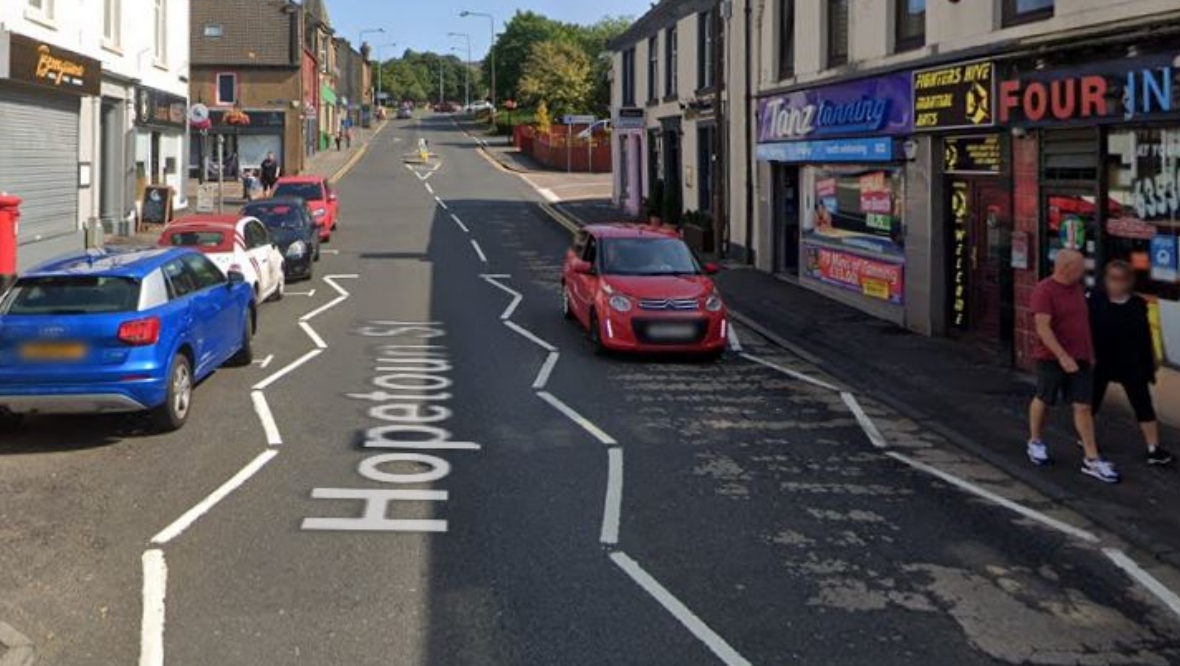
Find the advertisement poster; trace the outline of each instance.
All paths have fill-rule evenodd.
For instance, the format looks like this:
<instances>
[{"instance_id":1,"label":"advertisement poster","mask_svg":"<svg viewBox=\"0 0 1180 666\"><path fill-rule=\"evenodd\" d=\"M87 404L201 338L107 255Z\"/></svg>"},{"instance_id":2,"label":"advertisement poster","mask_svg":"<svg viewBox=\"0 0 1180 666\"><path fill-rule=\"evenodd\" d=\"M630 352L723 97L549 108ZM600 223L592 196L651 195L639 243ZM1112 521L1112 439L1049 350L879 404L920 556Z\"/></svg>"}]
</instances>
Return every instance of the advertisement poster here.
<instances>
[{"instance_id":1,"label":"advertisement poster","mask_svg":"<svg viewBox=\"0 0 1180 666\"><path fill-rule=\"evenodd\" d=\"M880 261L854 254L807 244L804 249L806 276L824 283L860 293L869 297L899 305L904 302L904 269L902 265Z\"/></svg>"},{"instance_id":2,"label":"advertisement poster","mask_svg":"<svg viewBox=\"0 0 1180 666\"><path fill-rule=\"evenodd\" d=\"M902 262L904 258L904 227L902 218L895 214L898 202L902 201L901 178L900 172L889 169L866 169L832 167L815 171L813 208L804 222L804 239L833 249L884 255L882 260Z\"/></svg>"},{"instance_id":3,"label":"advertisement poster","mask_svg":"<svg viewBox=\"0 0 1180 666\"><path fill-rule=\"evenodd\" d=\"M970 213L969 186L966 181L955 180L951 187L951 207L953 227L952 252L952 290L950 295L951 303L952 323L955 328L965 330L969 328L968 309L968 231L967 224Z\"/></svg>"},{"instance_id":4,"label":"advertisement poster","mask_svg":"<svg viewBox=\"0 0 1180 666\"><path fill-rule=\"evenodd\" d=\"M860 208L862 213L871 214L890 215L893 210L892 192L887 183L887 178L884 172L878 171L861 176L859 180L860 188Z\"/></svg>"},{"instance_id":5,"label":"advertisement poster","mask_svg":"<svg viewBox=\"0 0 1180 666\"><path fill-rule=\"evenodd\" d=\"M1180 280L1180 259L1178 259L1178 242L1176 236L1157 235L1151 239L1150 254L1150 269L1152 279L1164 282L1175 282Z\"/></svg>"}]
</instances>

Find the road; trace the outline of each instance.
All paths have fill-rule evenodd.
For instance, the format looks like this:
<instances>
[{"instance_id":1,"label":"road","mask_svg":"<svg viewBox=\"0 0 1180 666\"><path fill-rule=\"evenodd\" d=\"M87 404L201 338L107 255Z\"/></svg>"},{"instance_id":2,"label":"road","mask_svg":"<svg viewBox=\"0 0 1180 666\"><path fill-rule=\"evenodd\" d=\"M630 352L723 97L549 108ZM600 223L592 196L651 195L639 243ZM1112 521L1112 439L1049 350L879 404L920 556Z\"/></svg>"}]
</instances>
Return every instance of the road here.
<instances>
[{"instance_id":1,"label":"road","mask_svg":"<svg viewBox=\"0 0 1180 666\"><path fill-rule=\"evenodd\" d=\"M313 281L292 286L286 300L263 307L256 366L220 371L200 387L188 427L170 436L146 435L135 418L32 419L0 445L0 617L33 640L42 664L317 665L613 664L1159 664L1180 663L1180 620L1157 594L1117 566L1107 535L864 397L843 393L815 366L739 327L741 347L719 362L594 357L580 330L560 318L557 270L569 233L538 208L541 197L522 180L491 165L446 116L388 126L341 184L342 224ZM419 138L437 154L429 167L410 163Z\"/></svg>"}]
</instances>

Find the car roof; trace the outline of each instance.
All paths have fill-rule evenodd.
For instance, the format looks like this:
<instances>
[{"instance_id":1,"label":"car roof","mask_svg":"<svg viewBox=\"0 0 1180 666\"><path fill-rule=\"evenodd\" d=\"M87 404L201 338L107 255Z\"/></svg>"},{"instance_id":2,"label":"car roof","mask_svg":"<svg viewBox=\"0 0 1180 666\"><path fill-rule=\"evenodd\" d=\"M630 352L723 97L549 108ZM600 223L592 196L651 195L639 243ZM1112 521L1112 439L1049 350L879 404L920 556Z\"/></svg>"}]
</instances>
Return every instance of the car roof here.
<instances>
[{"instance_id":1,"label":"car roof","mask_svg":"<svg viewBox=\"0 0 1180 666\"><path fill-rule=\"evenodd\" d=\"M673 228L667 227L633 223L611 223L607 224L596 224L584 226L584 230L600 238L681 238L679 231Z\"/></svg>"},{"instance_id":2,"label":"car roof","mask_svg":"<svg viewBox=\"0 0 1180 666\"><path fill-rule=\"evenodd\" d=\"M298 206L306 206L308 202L305 198L294 196L280 196L254 200L243 205L242 210L244 211L253 207L271 205Z\"/></svg>"},{"instance_id":3,"label":"car roof","mask_svg":"<svg viewBox=\"0 0 1180 666\"><path fill-rule=\"evenodd\" d=\"M248 219L253 219L252 216L205 216L184 218L166 226L162 234L165 235L179 231L208 230L235 231L240 223Z\"/></svg>"},{"instance_id":4,"label":"car roof","mask_svg":"<svg viewBox=\"0 0 1180 666\"><path fill-rule=\"evenodd\" d=\"M284 176L279 178L278 182L279 184L288 183L320 183L325 180L323 176L307 175L299 175L295 176Z\"/></svg>"},{"instance_id":5,"label":"car roof","mask_svg":"<svg viewBox=\"0 0 1180 666\"><path fill-rule=\"evenodd\" d=\"M171 259L195 252L187 248L139 247L110 247L99 250L93 249L61 256L35 267L23 275L27 277L86 276L103 275L137 278L143 278Z\"/></svg>"}]
</instances>

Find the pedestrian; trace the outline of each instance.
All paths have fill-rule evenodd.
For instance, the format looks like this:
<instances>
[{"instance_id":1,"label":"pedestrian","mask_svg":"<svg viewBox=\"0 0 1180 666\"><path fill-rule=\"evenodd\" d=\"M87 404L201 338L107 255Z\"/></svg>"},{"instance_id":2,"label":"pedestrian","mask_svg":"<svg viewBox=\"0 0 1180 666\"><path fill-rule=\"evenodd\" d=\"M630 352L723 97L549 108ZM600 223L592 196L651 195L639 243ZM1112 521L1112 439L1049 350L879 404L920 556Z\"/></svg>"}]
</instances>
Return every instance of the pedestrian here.
<instances>
[{"instance_id":1,"label":"pedestrian","mask_svg":"<svg viewBox=\"0 0 1180 666\"><path fill-rule=\"evenodd\" d=\"M1051 460L1043 438L1043 433L1049 409L1060 399L1072 406L1074 424L1084 449L1083 473L1108 483L1116 483L1121 479L1113 464L1100 456L1096 439L1093 414L1094 384L1094 348L1087 301L1082 283L1086 269L1084 256L1077 250L1063 249L1058 252L1052 275L1039 283L1033 291L1031 305L1036 332L1033 355L1036 362L1037 390L1029 408L1030 437L1027 446L1027 455L1034 464L1045 465Z\"/></svg>"},{"instance_id":2,"label":"pedestrian","mask_svg":"<svg viewBox=\"0 0 1180 666\"><path fill-rule=\"evenodd\" d=\"M261 181L264 196L269 197L272 193L280 174L280 166L273 152L268 152L260 167Z\"/></svg>"},{"instance_id":3,"label":"pedestrian","mask_svg":"<svg viewBox=\"0 0 1180 666\"><path fill-rule=\"evenodd\" d=\"M351 124L345 131L345 136L346 148L350 150L351 148L351 143L353 134Z\"/></svg>"},{"instance_id":4,"label":"pedestrian","mask_svg":"<svg viewBox=\"0 0 1180 666\"><path fill-rule=\"evenodd\" d=\"M335 146L337 151L340 151L342 143L343 137L343 131L338 131L335 136Z\"/></svg>"},{"instance_id":5,"label":"pedestrian","mask_svg":"<svg viewBox=\"0 0 1180 666\"><path fill-rule=\"evenodd\" d=\"M1150 387L1155 383L1157 366L1146 300L1133 292L1135 277L1134 269L1126 261L1116 260L1106 264L1104 275L1104 291L1092 294L1090 298L1090 316L1096 355L1093 409L1097 414L1110 383L1120 383L1132 407L1147 447L1147 463L1154 465L1166 465L1172 463L1172 457L1160 444L1160 432Z\"/></svg>"}]
</instances>

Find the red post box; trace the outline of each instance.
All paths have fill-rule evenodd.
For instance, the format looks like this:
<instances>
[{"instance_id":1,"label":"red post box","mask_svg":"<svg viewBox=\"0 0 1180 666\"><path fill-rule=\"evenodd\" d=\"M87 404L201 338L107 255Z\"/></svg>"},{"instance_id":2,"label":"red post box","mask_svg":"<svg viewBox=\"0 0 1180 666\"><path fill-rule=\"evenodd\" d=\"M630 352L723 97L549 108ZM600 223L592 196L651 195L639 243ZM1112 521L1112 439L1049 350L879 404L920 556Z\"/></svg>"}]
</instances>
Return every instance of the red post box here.
<instances>
[{"instance_id":1,"label":"red post box","mask_svg":"<svg viewBox=\"0 0 1180 666\"><path fill-rule=\"evenodd\" d=\"M0 193L0 292L6 290L16 277L18 238L20 213L19 208L22 200L18 197Z\"/></svg>"}]
</instances>

